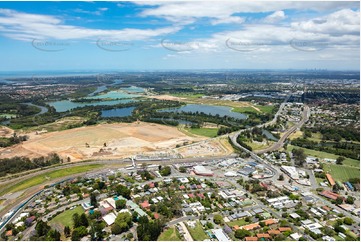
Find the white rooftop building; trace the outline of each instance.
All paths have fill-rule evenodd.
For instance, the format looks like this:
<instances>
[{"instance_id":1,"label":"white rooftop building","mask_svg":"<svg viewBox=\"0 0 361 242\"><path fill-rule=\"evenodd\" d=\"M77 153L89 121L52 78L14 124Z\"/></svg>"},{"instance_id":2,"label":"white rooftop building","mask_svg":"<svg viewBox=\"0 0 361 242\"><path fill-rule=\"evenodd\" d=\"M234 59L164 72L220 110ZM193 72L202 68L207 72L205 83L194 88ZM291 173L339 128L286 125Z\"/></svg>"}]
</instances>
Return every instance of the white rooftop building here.
<instances>
[{"instance_id":1,"label":"white rooftop building","mask_svg":"<svg viewBox=\"0 0 361 242\"><path fill-rule=\"evenodd\" d=\"M299 174L296 168L292 166L281 166L281 170L284 172L290 177L295 180L298 180L299 178Z\"/></svg>"},{"instance_id":2,"label":"white rooftop building","mask_svg":"<svg viewBox=\"0 0 361 242\"><path fill-rule=\"evenodd\" d=\"M114 213L110 213L108 214L104 216L103 215L103 219L107 224L109 226L113 224L115 222L116 216Z\"/></svg>"}]
</instances>

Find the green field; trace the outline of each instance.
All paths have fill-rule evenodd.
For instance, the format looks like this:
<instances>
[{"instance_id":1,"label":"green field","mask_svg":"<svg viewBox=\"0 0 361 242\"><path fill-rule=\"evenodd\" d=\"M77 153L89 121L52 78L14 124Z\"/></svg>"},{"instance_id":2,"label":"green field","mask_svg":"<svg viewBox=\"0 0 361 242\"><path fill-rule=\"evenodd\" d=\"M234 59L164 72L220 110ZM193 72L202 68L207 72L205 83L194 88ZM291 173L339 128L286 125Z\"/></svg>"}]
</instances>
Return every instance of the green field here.
<instances>
[{"instance_id":1,"label":"green field","mask_svg":"<svg viewBox=\"0 0 361 242\"><path fill-rule=\"evenodd\" d=\"M233 221L227 223L228 225L228 226L232 227L236 225L241 226L248 224L244 219L241 219Z\"/></svg>"},{"instance_id":2,"label":"green field","mask_svg":"<svg viewBox=\"0 0 361 242\"><path fill-rule=\"evenodd\" d=\"M250 142L252 141L246 141L248 142L244 142L251 147L252 147L252 150L259 150L264 149L273 145L274 141L268 141L268 142L264 144L262 143Z\"/></svg>"},{"instance_id":3,"label":"green field","mask_svg":"<svg viewBox=\"0 0 361 242\"><path fill-rule=\"evenodd\" d=\"M191 133L196 135L208 137L212 138L217 136L218 129L216 128L186 128L185 130Z\"/></svg>"},{"instance_id":4,"label":"green field","mask_svg":"<svg viewBox=\"0 0 361 242\"><path fill-rule=\"evenodd\" d=\"M77 206L77 207L71 210L70 209L63 212L55 217L50 221L50 226L55 225L55 226L59 224L64 228L65 226L69 226L71 228L73 227L73 223L72 216L76 213L78 213L80 216L83 212L84 214L84 210L81 206Z\"/></svg>"},{"instance_id":5,"label":"green field","mask_svg":"<svg viewBox=\"0 0 361 242\"><path fill-rule=\"evenodd\" d=\"M54 179L71 175L85 172L99 168L103 166L104 165L96 164L90 164L92 165L75 166L75 167L60 169L62 170L53 171L49 172L27 179L16 184L8 187L1 192L0 191L0 195L6 194L7 193L11 193L23 190L46 182Z\"/></svg>"},{"instance_id":6,"label":"green field","mask_svg":"<svg viewBox=\"0 0 361 242\"><path fill-rule=\"evenodd\" d=\"M253 105L256 107L262 111L262 112L267 113L271 113L274 107L273 105L267 105L263 106L259 105Z\"/></svg>"},{"instance_id":7,"label":"green field","mask_svg":"<svg viewBox=\"0 0 361 242\"><path fill-rule=\"evenodd\" d=\"M300 147L291 145L288 145L287 147L287 151L291 151L294 148L302 148L305 152L305 154L323 159L323 158L336 159L340 156L336 155L333 154L320 151L313 150ZM348 158L346 158L343 163L343 164L347 166L351 166L359 168L360 166L360 161L354 159Z\"/></svg>"},{"instance_id":8,"label":"green field","mask_svg":"<svg viewBox=\"0 0 361 242\"><path fill-rule=\"evenodd\" d=\"M202 226L198 220L195 227L196 228L190 228L188 225L187 227L192 237L195 241L202 241L206 239L209 239L209 236L207 236L202 227Z\"/></svg>"},{"instance_id":9,"label":"green field","mask_svg":"<svg viewBox=\"0 0 361 242\"><path fill-rule=\"evenodd\" d=\"M339 181L345 182L349 180L351 178L359 178L360 176L360 170L353 167L343 165L325 164L324 166L324 170L330 173L332 176L334 180Z\"/></svg>"},{"instance_id":10,"label":"green field","mask_svg":"<svg viewBox=\"0 0 361 242\"><path fill-rule=\"evenodd\" d=\"M173 228L170 228L161 233L159 237L158 236L158 241L182 241L182 240L176 228L172 227Z\"/></svg>"},{"instance_id":11,"label":"green field","mask_svg":"<svg viewBox=\"0 0 361 242\"><path fill-rule=\"evenodd\" d=\"M200 97L204 96L204 94L196 93L171 93L170 95L177 97L186 98L202 98Z\"/></svg>"},{"instance_id":12,"label":"green field","mask_svg":"<svg viewBox=\"0 0 361 242\"><path fill-rule=\"evenodd\" d=\"M246 112L255 113L259 113L259 110L258 112L257 108L263 113L271 113L274 107L273 105L262 106L260 105L254 105L255 108L251 107L253 106L240 107L236 107L232 109L233 112L237 112L242 113Z\"/></svg>"}]
</instances>

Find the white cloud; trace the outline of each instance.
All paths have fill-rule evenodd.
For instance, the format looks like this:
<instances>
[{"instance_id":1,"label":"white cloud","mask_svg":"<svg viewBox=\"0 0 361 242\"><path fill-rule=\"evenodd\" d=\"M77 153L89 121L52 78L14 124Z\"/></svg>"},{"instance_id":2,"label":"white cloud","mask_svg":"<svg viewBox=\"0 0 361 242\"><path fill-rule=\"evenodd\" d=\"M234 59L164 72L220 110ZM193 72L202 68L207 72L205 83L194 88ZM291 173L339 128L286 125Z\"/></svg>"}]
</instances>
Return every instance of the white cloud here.
<instances>
[{"instance_id":1,"label":"white cloud","mask_svg":"<svg viewBox=\"0 0 361 242\"><path fill-rule=\"evenodd\" d=\"M309 10L322 11L327 10L327 11L353 7L354 8L358 8L358 3L354 2L294 2L290 1L286 2L239 2L235 1L221 2L220 1L214 2L187 1L177 2L142 2L135 2L135 4L141 5L152 6L152 8L147 8L140 13L140 16L146 17L150 16L163 18L169 21L187 24L192 23L201 18L210 18L215 23L227 23L227 20L233 19L233 20L228 23L234 23L234 15L238 13L250 13L273 12L280 18L281 10L289 9L300 10Z\"/></svg>"},{"instance_id":2,"label":"white cloud","mask_svg":"<svg viewBox=\"0 0 361 242\"><path fill-rule=\"evenodd\" d=\"M286 17L285 13L283 12L285 11L275 11L275 12L267 16L264 20L265 23L276 23L285 19Z\"/></svg>"},{"instance_id":3,"label":"white cloud","mask_svg":"<svg viewBox=\"0 0 361 242\"><path fill-rule=\"evenodd\" d=\"M245 20L246 19L236 16L231 16L229 17L221 18L213 20L210 22L214 25L221 24L230 24L228 23L242 24Z\"/></svg>"},{"instance_id":4,"label":"white cloud","mask_svg":"<svg viewBox=\"0 0 361 242\"><path fill-rule=\"evenodd\" d=\"M350 9L344 9L335 12L327 16L313 19L305 21L292 23L292 27L301 31L309 33L326 33L332 35L338 36L343 35L359 35L360 31L360 11L354 11Z\"/></svg>"},{"instance_id":5,"label":"white cloud","mask_svg":"<svg viewBox=\"0 0 361 242\"><path fill-rule=\"evenodd\" d=\"M111 40L119 40L130 41L143 40L155 37L175 33L181 29L178 27L168 27L152 29L135 29L131 28L107 30L99 29L92 29L76 26L63 24L61 19L52 16L31 14L24 13L5 9L0 9L0 30L3 35L14 39L31 41L34 39L58 39L62 40L73 39L96 39L101 38Z\"/></svg>"}]
</instances>

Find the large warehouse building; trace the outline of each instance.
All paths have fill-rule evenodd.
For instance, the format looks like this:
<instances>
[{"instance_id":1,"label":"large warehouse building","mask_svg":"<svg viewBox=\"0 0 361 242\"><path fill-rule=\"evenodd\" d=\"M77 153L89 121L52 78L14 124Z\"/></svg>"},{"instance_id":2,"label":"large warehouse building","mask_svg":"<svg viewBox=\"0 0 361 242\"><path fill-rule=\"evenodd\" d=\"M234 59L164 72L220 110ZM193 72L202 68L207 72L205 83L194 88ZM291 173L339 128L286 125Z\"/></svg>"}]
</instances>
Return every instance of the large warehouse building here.
<instances>
[{"instance_id":1,"label":"large warehouse building","mask_svg":"<svg viewBox=\"0 0 361 242\"><path fill-rule=\"evenodd\" d=\"M203 166L195 166L194 165L193 170L196 175L207 176L212 176L215 174L210 170L209 170Z\"/></svg>"}]
</instances>

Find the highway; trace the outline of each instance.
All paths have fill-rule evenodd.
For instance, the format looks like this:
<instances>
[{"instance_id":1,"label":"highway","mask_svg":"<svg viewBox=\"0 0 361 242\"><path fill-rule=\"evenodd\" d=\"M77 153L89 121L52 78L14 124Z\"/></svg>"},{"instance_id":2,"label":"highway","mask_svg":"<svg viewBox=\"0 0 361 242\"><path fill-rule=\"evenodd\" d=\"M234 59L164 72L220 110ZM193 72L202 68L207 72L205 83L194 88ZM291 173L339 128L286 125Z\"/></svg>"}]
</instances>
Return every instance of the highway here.
<instances>
[{"instance_id":1,"label":"highway","mask_svg":"<svg viewBox=\"0 0 361 242\"><path fill-rule=\"evenodd\" d=\"M306 105L304 105L304 107L301 120L295 125L288 129L278 141L271 146L261 150L253 151L257 154L267 153L268 152L277 150L281 148L284 144L287 138L293 133L302 127L308 120L310 116L310 108Z\"/></svg>"}]
</instances>

